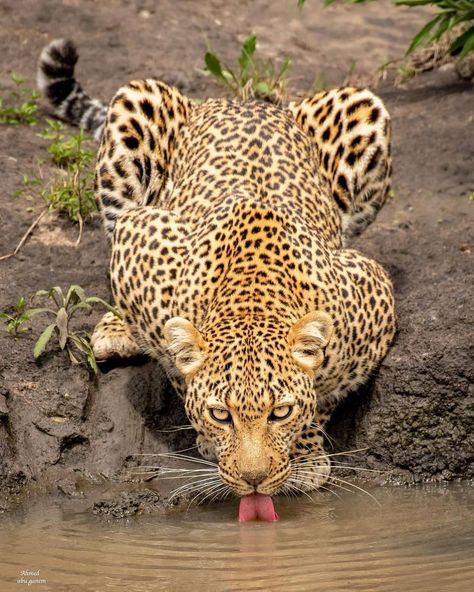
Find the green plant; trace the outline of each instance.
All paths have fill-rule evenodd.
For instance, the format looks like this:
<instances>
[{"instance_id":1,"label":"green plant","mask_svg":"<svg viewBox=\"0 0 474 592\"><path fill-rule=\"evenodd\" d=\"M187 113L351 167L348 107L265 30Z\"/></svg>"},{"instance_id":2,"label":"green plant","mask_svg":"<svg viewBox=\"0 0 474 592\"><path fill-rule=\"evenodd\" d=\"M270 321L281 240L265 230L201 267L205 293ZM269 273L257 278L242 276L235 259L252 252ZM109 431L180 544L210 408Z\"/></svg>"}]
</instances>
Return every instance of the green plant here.
<instances>
[{"instance_id":1,"label":"green plant","mask_svg":"<svg viewBox=\"0 0 474 592\"><path fill-rule=\"evenodd\" d=\"M50 209L66 215L73 221L79 223L80 229L77 243L79 243L82 235L83 222L97 211L93 187L95 151L88 147L88 138L83 129L73 134L65 134L63 123L47 119L48 128L37 135L50 142L47 149L53 163L58 167L50 179L46 179L43 172L44 161L38 160L38 173L34 178L23 174L22 187L15 192L16 197L25 194L28 200L34 195L39 195L46 203Z\"/></svg>"},{"instance_id":2,"label":"green plant","mask_svg":"<svg viewBox=\"0 0 474 592\"><path fill-rule=\"evenodd\" d=\"M40 95L37 91L31 89L24 86L24 79L13 73L11 77L15 85L14 89L8 94L8 105L2 97L0 97L0 124L16 125L21 124L34 125L39 122L36 116L37 108L37 100Z\"/></svg>"},{"instance_id":3,"label":"green plant","mask_svg":"<svg viewBox=\"0 0 474 592\"><path fill-rule=\"evenodd\" d=\"M35 359L39 358L52 338L56 337L61 350L66 350L72 363L80 363L85 360L93 371L97 373L97 364L89 340L89 334L85 331L76 331L71 329L71 320L80 311L91 311L93 304L100 304L108 310L118 316L117 310L102 299L95 296L86 296L84 289L77 285L71 285L65 295L60 287L54 287L47 290L41 290L36 293L36 297L41 297L49 299L53 305L52 309L47 307L27 309L25 299L21 297L14 307L15 315L6 315L2 312L2 318L6 318L7 328L10 332L17 331L24 322L39 314L51 315L54 320L42 332L35 344L33 351Z\"/></svg>"},{"instance_id":4,"label":"green plant","mask_svg":"<svg viewBox=\"0 0 474 592\"><path fill-rule=\"evenodd\" d=\"M98 210L94 199L93 180L94 173L92 165L95 159L95 151L87 147L86 143L88 139L84 131L80 129L77 133L65 135L63 123L53 120L47 120L48 128L38 135L43 138L51 141L48 147L48 152L51 156L52 160L60 169L48 185L41 192L41 196L53 209L66 214L70 219L82 225L83 220Z\"/></svg>"},{"instance_id":5,"label":"green plant","mask_svg":"<svg viewBox=\"0 0 474 592\"><path fill-rule=\"evenodd\" d=\"M47 129L39 133L38 136L46 140L51 141L47 149L52 158L52 161L59 167L64 168L75 165L80 166L88 166L95 160L95 151L84 145L89 140L82 129L77 133L68 135L64 134L64 124L57 120L46 119Z\"/></svg>"},{"instance_id":6,"label":"green plant","mask_svg":"<svg viewBox=\"0 0 474 592\"><path fill-rule=\"evenodd\" d=\"M52 209L65 214L73 221L79 222L81 228L85 220L98 210L94 198L93 183L93 172L84 170L76 167L68 168L57 173L47 187L41 191L42 198L49 204Z\"/></svg>"},{"instance_id":7,"label":"green plant","mask_svg":"<svg viewBox=\"0 0 474 592\"><path fill-rule=\"evenodd\" d=\"M0 313L0 318L5 320L6 328L9 333L13 333L16 335L28 330L24 327L23 328L24 323L31 319L31 315L27 308L27 303L24 297L20 297L17 301L11 308L11 313L4 312Z\"/></svg>"},{"instance_id":8,"label":"green plant","mask_svg":"<svg viewBox=\"0 0 474 592\"><path fill-rule=\"evenodd\" d=\"M439 41L444 34L463 24L474 22L474 0L395 0L396 5L402 5L413 7L424 5L431 5L438 9L438 14L427 23L423 27L412 40L406 54L408 54L412 52L423 43L431 43ZM452 42L448 52L452 55L457 55L461 59L474 50L474 24L465 30L460 31Z\"/></svg>"},{"instance_id":9,"label":"green plant","mask_svg":"<svg viewBox=\"0 0 474 592\"><path fill-rule=\"evenodd\" d=\"M255 57L257 45L257 39L255 33L250 33L243 42L238 60L239 67L236 71L229 66L209 47L204 59L206 67L205 71L210 74L234 94L243 97L249 95L268 100L281 100L286 91L286 78L290 65L290 60L286 57L280 68L276 67L272 60L263 60Z\"/></svg>"},{"instance_id":10,"label":"green plant","mask_svg":"<svg viewBox=\"0 0 474 592\"><path fill-rule=\"evenodd\" d=\"M33 197L29 191L29 189L36 187L41 188L44 184L44 180L40 174L34 177L31 177L25 173L23 173L21 181L21 187L14 191L14 197L20 197L25 196L28 201L32 201ZM37 159L38 168L41 174L41 167L44 162L39 159Z\"/></svg>"}]
</instances>

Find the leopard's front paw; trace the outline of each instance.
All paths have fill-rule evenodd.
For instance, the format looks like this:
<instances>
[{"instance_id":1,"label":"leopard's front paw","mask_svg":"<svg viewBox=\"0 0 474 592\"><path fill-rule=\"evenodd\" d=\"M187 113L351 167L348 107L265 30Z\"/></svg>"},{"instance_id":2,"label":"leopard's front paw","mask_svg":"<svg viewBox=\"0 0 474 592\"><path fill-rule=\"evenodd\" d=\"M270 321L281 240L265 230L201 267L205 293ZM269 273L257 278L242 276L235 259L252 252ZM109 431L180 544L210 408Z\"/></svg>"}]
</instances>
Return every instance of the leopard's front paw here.
<instances>
[{"instance_id":1,"label":"leopard's front paw","mask_svg":"<svg viewBox=\"0 0 474 592\"><path fill-rule=\"evenodd\" d=\"M142 353L140 347L137 345L124 321L119 318L112 313L108 312L97 325L91 337L90 341L95 358L99 361L103 361L112 358L126 358L135 356Z\"/></svg>"}]
</instances>

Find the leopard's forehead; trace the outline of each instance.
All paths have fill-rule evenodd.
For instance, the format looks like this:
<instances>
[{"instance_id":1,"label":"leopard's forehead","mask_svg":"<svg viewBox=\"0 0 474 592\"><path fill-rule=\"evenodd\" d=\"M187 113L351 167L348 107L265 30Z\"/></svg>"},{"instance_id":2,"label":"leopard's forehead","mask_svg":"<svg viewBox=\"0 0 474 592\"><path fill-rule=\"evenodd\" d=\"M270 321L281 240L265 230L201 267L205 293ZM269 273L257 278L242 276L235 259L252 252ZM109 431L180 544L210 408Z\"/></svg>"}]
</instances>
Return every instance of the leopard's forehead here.
<instances>
[{"instance_id":1,"label":"leopard's forehead","mask_svg":"<svg viewBox=\"0 0 474 592\"><path fill-rule=\"evenodd\" d=\"M189 404L201 414L210 403L219 403L234 411L244 423L253 421L264 416L275 406L285 404L298 405L304 413L314 411L315 395L311 379L306 375L298 370L289 352L286 327L280 323L270 323L272 329L265 332L262 328L265 323L261 321L262 327L245 325L239 324L236 319L236 329L217 336L209 346L209 355L200 374L195 379L188 392L188 397L194 400Z\"/></svg>"}]
</instances>

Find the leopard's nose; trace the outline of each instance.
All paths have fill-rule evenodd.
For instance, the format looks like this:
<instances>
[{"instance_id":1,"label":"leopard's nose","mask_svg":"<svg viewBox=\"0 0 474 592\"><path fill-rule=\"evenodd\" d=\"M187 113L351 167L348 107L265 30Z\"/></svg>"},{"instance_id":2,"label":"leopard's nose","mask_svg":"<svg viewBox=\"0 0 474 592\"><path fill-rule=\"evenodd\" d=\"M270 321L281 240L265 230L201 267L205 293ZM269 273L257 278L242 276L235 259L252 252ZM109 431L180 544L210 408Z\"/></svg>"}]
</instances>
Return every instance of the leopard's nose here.
<instances>
[{"instance_id":1,"label":"leopard's nose","mask_svg":"<svg viewBox=\"0 0 474 592\"><path fill-rule=\"evenodd\" d=\"M240 475L241 478L249 484L256 487L265 480L268 475L268 471L264 470L260 471L254 471L242 472Z\"/></svg>"}]
</instances>

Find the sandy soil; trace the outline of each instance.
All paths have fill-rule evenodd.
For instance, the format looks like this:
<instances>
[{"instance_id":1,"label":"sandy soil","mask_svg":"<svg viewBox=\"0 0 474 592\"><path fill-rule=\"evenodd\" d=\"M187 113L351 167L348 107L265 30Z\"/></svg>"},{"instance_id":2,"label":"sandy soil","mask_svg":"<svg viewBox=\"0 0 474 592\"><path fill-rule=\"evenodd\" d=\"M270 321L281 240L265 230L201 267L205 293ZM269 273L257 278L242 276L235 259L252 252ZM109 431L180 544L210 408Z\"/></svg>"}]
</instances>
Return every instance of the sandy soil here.
<instances>
[{"instance_id":1,"label":"sandy soil","mask_svg":"<svg viewBox=\"0 0 474 592\"><path fill-rule=\"evenodd\" d=\"M472 85L458 80L451 69L418 77L400 89L386 79L377 88L392 115L394 132L394 196L374 225L357 241L357 248L381 262L390 271L395 283L400 330L396 343L373 383L341 407L331 425L337 448L368 447L357 463L384 469L392 481L435 480L473 477L472 332L472 215L474 184L474 98ZM219 95L222 90L200 73L207 42L232 61L245 34L256 31L261 55L279 60L288 55L293 63L289 83L292 94L303 94L317 81L339 86L348 78L369 82L380 65L401 56L410 39L423 23L427 10L396 9L385 1L362 6L336 6L324 11L319 1L309 0L303 12L296 9L296 1L173 1L77 0L4 0L0 6L0 93L11 88L10 72L19 72L33 86L36 60L43 45L58 36L74 38L82 54L77 75L91 93L107 101L121 84L135 77L157 76L195 98ZM131 453L160 451L191 441L173 434L165 437L158 429L187 422L158 367L143 360L124 367L108 368L92 381L84 369L70 366L65 355L50 352L35 364L31 352L39 325L34 321L32 331L17 339L0 332L0 477L5 505L18 493L58 489L68 495L80 495L88 482L97 483L104 491L133 464ZM0 262L0 310L6 309L21 295L30 296L38 289L78 283L91 293L108 299L106 243L97 220L87 226L80 248L73 247L78 228L64 219L46 217L17 257ZM12 250L43 205L13 197L24 173L34 175L36 157L45 157L45 142L36 136L43 126L0 127L1 198L0 203L0 255ZM84 321L91 329L99 313Z\"/></svg>"}]
</instances>

